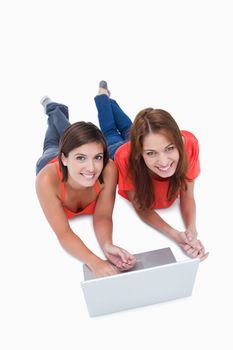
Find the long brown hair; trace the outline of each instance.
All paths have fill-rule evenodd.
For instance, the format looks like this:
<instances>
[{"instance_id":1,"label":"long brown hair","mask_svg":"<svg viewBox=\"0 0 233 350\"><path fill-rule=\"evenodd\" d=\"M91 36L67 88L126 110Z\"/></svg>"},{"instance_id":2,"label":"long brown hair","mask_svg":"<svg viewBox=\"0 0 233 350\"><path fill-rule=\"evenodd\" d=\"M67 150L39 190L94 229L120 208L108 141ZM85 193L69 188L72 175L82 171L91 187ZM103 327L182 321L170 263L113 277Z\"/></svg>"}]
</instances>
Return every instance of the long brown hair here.
<instances>
[{"instance_id":1,"label":"long brown hair","mask_svg":"<svg viewBox=\"0 0 233 350\"><path fill-rule=\"evenodd\" d=\"M131 147L128 166L128 171L133 181L135 189L135 199L141 209L143 210L151 208L156 199L152 183L152 178L151 173L145 163L142 155L143 151L143 145L144 137L150 133L162 133L177 147L179 154L179 161L174 175L169 178L169 185L167 195L167 200L171 200L178 192L181 187L185 190L188 189L185 182L188 163L180 130L174 118L167 112L161 109L146 108L138 113L131 127L130 133Z\"/></svg>"},{"instance_id":2,"label":"long brown hair","mask_svg":"<svg viewBox=\"0 0 233 350\"><path fill-rule=\"evenodd\" d=\"M103 183L103 178L102 174L105 167L109 160L109 154L107 149L107 145L104 137L101 131L93 123L89 122L80 121L73 124L67 128L60 139L58 156L59 164L62 174L62 180L63 182L67 181L68 177L68 172L67 167L63 165L62 158L62 153L66 157L68 157L69 152L76 148L88 143L96 142L101 144L103 147L103 169L99 177L100 182Z\"/></svg>"}]
</instances>

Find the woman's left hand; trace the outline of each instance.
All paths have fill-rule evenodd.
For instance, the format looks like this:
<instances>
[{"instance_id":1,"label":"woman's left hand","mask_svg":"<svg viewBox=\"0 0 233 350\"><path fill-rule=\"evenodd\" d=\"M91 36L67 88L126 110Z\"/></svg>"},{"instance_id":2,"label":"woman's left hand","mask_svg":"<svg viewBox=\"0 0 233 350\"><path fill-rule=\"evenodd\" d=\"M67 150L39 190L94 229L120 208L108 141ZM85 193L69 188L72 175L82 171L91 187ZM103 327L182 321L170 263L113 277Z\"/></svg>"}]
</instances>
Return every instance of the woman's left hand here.
<instances>
[{"instance_id":1,"label":"woman's left hand","mask_svg":"<svg viewBox=\"0 0 233 350\"><path fill-rule=\"evenodd\" d=\"M108 260L114 265L121 271L125 271L131 269L136 263L136 258L128 252L122 248L119 247L112 244L107 244L103 247L103 251Z\"/></svg>"},{"instance_id":2,"label":"woman's left hand","mask_svg":"<svg viewBox=\"0 0 233 350\"><path fill-rule=\"evenodd\" d=\"M207 253L206 254L205 249L201 241L197 239L197 233L190 230L186 230L185 232L186 238L186 244L183 248L189 256L194 257L198 257L202 261L208 257L209 253Z\"/></svg>"}]
</instances>

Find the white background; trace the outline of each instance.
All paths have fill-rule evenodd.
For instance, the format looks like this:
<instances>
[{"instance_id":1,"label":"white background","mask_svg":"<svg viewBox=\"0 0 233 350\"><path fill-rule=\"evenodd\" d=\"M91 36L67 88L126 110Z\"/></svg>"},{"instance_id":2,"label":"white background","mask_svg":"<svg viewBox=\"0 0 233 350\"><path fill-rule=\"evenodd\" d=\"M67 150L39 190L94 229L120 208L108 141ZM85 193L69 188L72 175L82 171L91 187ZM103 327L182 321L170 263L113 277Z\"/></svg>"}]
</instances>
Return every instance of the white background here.
<instances>
[{"instance_id":1,"label":"white background","mask_svg":"<svg viewBox=\"0 0 233 350\"><path fill-rule=\"evenodd\" d=\"M232 223L232 154L231 150L232 100L232 13L229 1L148 1L104 1L59 1L13 1L1 1L0 10L1 62L0 67L1 101L1 235L0 252L1 262L0 314L1 328L0 345L2 349L62 349L66 350L95 348L100 349L165 349L232 348L231 331L232 327L226 318L232 314L232 288L229 283L232 276ZM151 106L166 109L175 117L181 129L192 131L199 139L201 151L200 155L202 172L196 183L197 219L200 238L210 252L209 258L200 265L192 297L184 299L96 318L89 318L80 285L82 278L82 264L63 251L42 213L35 194L35 162L41 153L43 137L46 127L46 119L39 101L46 93L55 101L66 103L70 109L71 122L82 120L98 123L93 99L100 79L107 80L112 94L132 119L140 109ZM134 253L170 246L178 260L186 258L178 247L165 237L143 224L126 201L117 196L114 214L114 242ZM95 253L102 256L93 234L91 217L82 217L72 221L72 227ZM160 213L164 218L178 229L182 229L177 202L173 207Z\"/></svg>"}]
</instances>

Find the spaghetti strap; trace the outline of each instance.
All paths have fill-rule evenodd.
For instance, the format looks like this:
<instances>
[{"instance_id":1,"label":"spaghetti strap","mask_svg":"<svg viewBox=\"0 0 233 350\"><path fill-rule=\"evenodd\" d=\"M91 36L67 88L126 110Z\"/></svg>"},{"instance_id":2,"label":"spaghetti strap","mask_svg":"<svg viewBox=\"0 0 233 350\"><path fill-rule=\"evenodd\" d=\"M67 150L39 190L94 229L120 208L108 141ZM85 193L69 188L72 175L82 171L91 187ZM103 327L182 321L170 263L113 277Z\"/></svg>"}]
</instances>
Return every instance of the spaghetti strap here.
<instances>
[{"instance_id":1,"label":"spaghetti strap","mask_svg":"<svg viewBox=\"0 0 233 350\"><path fill-rule=\"evenodd\" d=\"M61 185L61 200L62 204L64 204L65 194L65 189L64 182L62 182L62 174L60 170L59 163L57 162L55 163L59 179L60 179Z\"/></svg>"}]
</instances>

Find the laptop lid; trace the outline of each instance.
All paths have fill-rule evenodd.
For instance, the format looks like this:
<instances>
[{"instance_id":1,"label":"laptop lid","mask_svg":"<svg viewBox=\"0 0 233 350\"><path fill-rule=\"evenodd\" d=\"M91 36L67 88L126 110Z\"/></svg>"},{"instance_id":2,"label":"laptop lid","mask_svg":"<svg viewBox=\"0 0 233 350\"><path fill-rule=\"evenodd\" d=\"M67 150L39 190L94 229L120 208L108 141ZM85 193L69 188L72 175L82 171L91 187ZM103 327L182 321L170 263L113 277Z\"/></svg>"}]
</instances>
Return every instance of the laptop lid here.
<instances>
[{"instance_id":1,"label":"laptop lid","mask_svg":"<svg viewBox=\"0 0 233 350\"><path fill-rule=\"evenodd\" d=\"M110 313L143 306L189 296L191 295L199 263L199 259L188 259L177 263L169 247L162 249L136 254L137 264L132 270L115 275L101 278L93 278L89 269L85 264L83 267L85 280L81 284L89 313L90 316L97 316Z\"/></svg>"}]
</instances>

